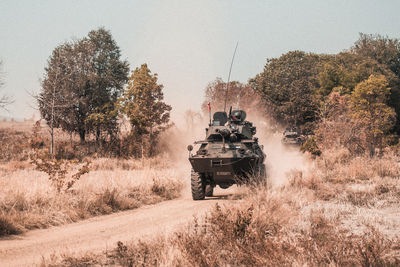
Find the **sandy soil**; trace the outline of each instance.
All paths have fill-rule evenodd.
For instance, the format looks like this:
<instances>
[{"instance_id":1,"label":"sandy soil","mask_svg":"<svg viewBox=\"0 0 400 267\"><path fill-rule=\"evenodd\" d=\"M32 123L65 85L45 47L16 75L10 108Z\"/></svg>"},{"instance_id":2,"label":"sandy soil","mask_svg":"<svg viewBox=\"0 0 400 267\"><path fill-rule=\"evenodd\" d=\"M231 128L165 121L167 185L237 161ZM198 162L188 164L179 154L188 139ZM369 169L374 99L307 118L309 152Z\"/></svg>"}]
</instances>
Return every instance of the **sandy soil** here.
<instances>
[{"instance_id":1,"label":"sandy soil","mask_svg":"<svg viewBox=\"0 0 400 267\"><path fill-rule=\"evenodd\" d=\"M216 189L215 192L216 197L208 198L203 201L192 201L190 195L186 194L181 199L163 202L155 205L147 206L134 210L121 212L109 215L97 217L71 224L47 229L30 231L22 235L9 237L0 239L0 266L32 266L40 263L43 257L48 257L52 254L67 252L79 253L88 251L93 252L99 252L114 248L117 241L131 241L135 239L149 237L161 233L165 233L174 230L188 222L195 216L200 216L217 203L222 203L233 200L227 200L228 197L235 189L226 190Z\"/></svg>"}]
</instances>

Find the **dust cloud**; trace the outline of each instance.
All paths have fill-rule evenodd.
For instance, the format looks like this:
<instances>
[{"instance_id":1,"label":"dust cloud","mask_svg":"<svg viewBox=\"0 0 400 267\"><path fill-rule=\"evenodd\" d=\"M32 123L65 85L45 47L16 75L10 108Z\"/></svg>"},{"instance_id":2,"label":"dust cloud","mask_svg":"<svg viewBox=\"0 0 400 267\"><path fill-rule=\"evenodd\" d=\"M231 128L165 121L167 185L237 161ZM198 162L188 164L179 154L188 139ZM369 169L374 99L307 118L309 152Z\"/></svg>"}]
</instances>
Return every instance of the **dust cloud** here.
<instances>
[{"instance_id":1,"label":"dust cloud","mask_svg":"<svg viewBox=\"0 0 400 267\"><path fill-rule=\"evenodd\" d=\"M299 151L299 147L295 146L290 146L284 145L281 141L284 129L272 119L263 114L260 111L254 110L248 114L247 119L252 122L257 128L257 133L256 135L259 139L259 144L264 146L264 152L266 155L265 163L266 165L268 178L272 186L280 186L285 184L288 180L288 174L293 171L301 171L305 172L309 168L310 161L305 154Z\"/></svg>"},{"instance_id":2,"label":"dust cloud","mask_svg":"<svg viewBox=\"0 0 400 267\"><path fill-rule=\"evenodd\" d=\"M309 165L309 161L305 155L299 151L298 147L287 147L282 144L281 139L281 133L273 133L264 137L260 137L260 144L264 144L264 152L267 155L265 160L267 169L268 177L271 182L272 186L279 186L284 184L287 182L288 174L292 171L306 171Z\"/></svg>"},{"instance_id":3,"label":"dust cloud","mask_svg":"<svg viewBox=\"0 0 400 267\"><path fill-rule=\"evenodd\" d=\"M187 110L184 114L183 118L179 120L179 124L174 124L166 131L161 136L159 146L158 148L163 155L168 158L172 168L174 168L177 174L178 178L183 184L186 189L182 190L184 199L191 199L190 180L191 166L188 159L189 155L187 148L188 145L194 145L194 151L197 151L199 145L192 144L196 141L205 139L205 128L208 127L208 122L206 117L205 117L199 112L191 110Z\"/></svg>"}]
</instances>

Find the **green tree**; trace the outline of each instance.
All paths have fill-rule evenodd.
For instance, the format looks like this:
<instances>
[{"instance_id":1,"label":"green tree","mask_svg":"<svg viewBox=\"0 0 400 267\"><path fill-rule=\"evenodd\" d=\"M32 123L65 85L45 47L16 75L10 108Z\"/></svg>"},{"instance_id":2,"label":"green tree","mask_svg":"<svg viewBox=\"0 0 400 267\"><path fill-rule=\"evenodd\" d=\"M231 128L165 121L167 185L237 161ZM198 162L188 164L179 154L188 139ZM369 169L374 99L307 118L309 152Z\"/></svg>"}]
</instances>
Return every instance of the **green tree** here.
<instances>
[{"instance_id":1,"label":"green tree","mask_svg":"<svg viewBox=\"0 0 400 267\"><path fill-rule=\"evenodd\" d=\"M93 126L87 128L95 133L96 139L100 139L102 131L111 136L118 130L117 117L118 113L115 105L122 92L124 86L128 80L129 65L126 61L120 61L120 50L116 43L113 39L109 31L102 28L89 32L88 37L90 42L94 47L93 59L95 78L90 89L91 101L93 104L91 113L87 118L86 123Z\"/></svg>"},{"instance_id":2,"label":"green tree","mask_svg":"<svg viewBox=\"0 0 400 267\"><path fill-rule=\"evenodd\" d=\"M341 93L350 94L358 83L367 79L371 74L384 75L390 80L396 79L395 77L389 68L385 65L381 64L374 59L350 52L342 52L336 55L327 57L328 60L324 62L323 68L318 76L320 85L320 89L317 89L317 92L322 98L328 95L334 90L332 89L341 87Z\"/></svg>"},{"instance_id":3,"label":"green tree","mask_svg":"<svg viewBox=\"0 0 400 267\"><path fill-rule=\"evenodd\" d=\"M110 138L110 142L111 140L115 141L118 137L117 138L116 134L119 130L119 126L117 121L118 115L118 109L114 105L114 103L109 103L104 105L97 108L94 113L92 113L86 118L85 123L88 129L93 129L95 133L97 145L102 149L104 139L102 135L107 134Z\"/></svg>"},{"instance_id":4,"label":"green tree","mask_svg":"<svg viewBox=\"0 0 400 267\"><path fill-rule=\"evenodd\" d=\"M293 51L283 55L278 58L268 59L263 72L259 74L253 79L250 80L251 86L260 93L268 108L268 112L278 121L284 124L294 125L299 126L304 132L311 132L318 115L318 99L315 97L316 91L319 87L318 73L322 67L324 57L316 54L309 54L299 51Z\"/></svg>"},{"instance_id":5,"label":"green tree","mask_svg":"<svg viewBox=\"0 0 400 267\"><path fill-rule=\"evenodd\" d=\"M146 63L142 64L141 67L134 70L129 78L128 85L124 92L121 102L121 108L124 114L129 118L132 128L132 135L137 143L141 146L143 152L145 152L149 156L153 156L155 152L155 147L157 143L159 134L166 129L169 125L171 106L162 101L164 97L162 90L164 85L156 83L158 79L157 74L152 74Z\"/></svg>"},{"instance_id":6,"label":"green tree","mask_svg":"<svg viewBox=\"0 0 400 267\"><path fill-rule=\"evenodd\" d=\"M351 50L354 53L362 56L366 58L368 57L376 60L380 64L388 66L390 70L394 72L400 78L400 43L399 39L394 38L390 38L379 35L375 35L367 34L360 33L360 37L355 43Z\"/></svg>"},{"instance_id":7,"label":"green tree","mask_svg":"<svg viewBox=\"0 0 400 267\"><path fill-rule=\"evenodd\" d=\"M351 105L353 120L363 126L363 130L370 155L373 156L377 147L382 147L385 135L393 128L396 119L396 115L393 109L387 105L390 94L390 87L384 75L371 75L368 79L358 84L351 95Z\"/></svg>"},{"instance_id":8,"label":"green tree","mask_svg":"<svg viewBox=\"0 0 400 267\"><path fill-rule=\"evenodd\" d=\"M400 115L400 43L398 39L392 39L378 35L374 35L360 34L360 38L355 43L351 49L345 52L330 56L319 76L321 88L317 91L322 98L330 94L334 88L340 88L340 93L351 94L357 84L367 79L371 75L385 75L391 89L391 93L388 101L388 105L394 108L397 115ZM393 129L400 134L400 116L397 116L396 127Z\"/></svg>"},{"instance_id":9,"label":"green tree","mask_svg":"<svg viewBox=\"0 0 400 267\"><path fill-rule=\"evenodd\" d=\"M101 130L107 128L107 130L117 128L117 112L104 112L115 108L115 104L122 91L123 87L127 80L129 70L128 63L120 59L120 51L110 32L101 28L94 31L89 32L88 36L73 42L67 42L55 48L48 62L42 83L42 90L38 97L39 108L42 116L51 127L59 127L69 132L74 132L79 134L81 141L85 140L86 135L90 132L94 133L97 139L101 136ZM100 124L101 120L93 124L93 117L100 116L107 116L106 120L109 127L105 127Z\"/></svg>"},{"instance_id":10,"label":"green tree","mask_svg":"<svg viewBox=\"0 0 400 267\"><path fill-rule=\"evenodd\" d=\"M391 92L388 104L395 109L397 116L396 131L399 135L400 131L400 40L396 38L389 38L384 36L378 35L363 34L361 33L359 38L351 49L352 52L360 56L374 60L380 67L385 69L385 72L381 72L379 73L385 75L389 83L389 87L391 88Z\"/></svg>"}]
</instances>

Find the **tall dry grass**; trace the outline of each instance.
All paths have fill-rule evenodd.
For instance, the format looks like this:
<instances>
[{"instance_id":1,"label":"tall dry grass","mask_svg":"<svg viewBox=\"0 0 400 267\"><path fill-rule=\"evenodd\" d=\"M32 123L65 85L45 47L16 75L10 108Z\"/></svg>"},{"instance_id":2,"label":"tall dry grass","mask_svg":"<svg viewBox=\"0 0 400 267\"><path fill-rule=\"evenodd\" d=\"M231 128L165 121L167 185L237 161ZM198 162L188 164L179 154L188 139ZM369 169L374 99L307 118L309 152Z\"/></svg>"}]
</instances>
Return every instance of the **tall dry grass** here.
<instances>
[{"instance_id":1,"label":"tall dry grass","mask_svg":"<svg viewBox=\"0 0 400 267\"><path fill-rule=\"evenodd\" d=\"M69 223L97 215L106 214L122 210L133 209L141 206L179 197L183 186L182 175L178 169L176 170L164 163L160 158L141 161L131 160L120 161L108 159L99 159L93 160L94 169L80 178L74 185L69 192L58 192L48 179L47 174L35 170L27 164L21 168L15 167L16 163L3 164L0 170L0 235L17 234L30 229L41 228Z\"/></svg>"},{"instance_id":2,"label":"tall dry grass","mask_svg":"<svg viewBox=\"0 0 400 267\"><path fill-rule=\"evenodd\" d=\"M400 170L398 157L390 152L380 158L359 157L355 158L350 157L345 150L325 152L323 157L316 160L308 171L293 171L288 174L288 182L281 186L269 187L248 187L241 190L243 196L241 200L223 206L215 205L205 218L199 218L180 230L168 236L160 236L151 240L142 240L116 244L115 249L102 254L68 255L53 258L50 262L43 261L44 265L74 265L87 264L91 265L156 266L396 266L400 265L400 238L398 230L400 226L400 183L399 178Z\"/></svg>"},{"instance_id":3,"label":"tall dry grass","mask_svg":"<svg viewBox=\"0 0 400 267\"><path fill-rule=\"evenodd\" d=\"M348 202L356 206L363 206L379 208L383 208L400 202L400 157L394 153L389 151L380 157L372 157L365 156L351 157L346 149L331 151L325 152L323 156L315 161L315 167L308 172L302 172L292 173L290 178L290 183L299 187L312 190L316 197L321 200L332 200L343 203Z\"/></svg>"}]
</instances>

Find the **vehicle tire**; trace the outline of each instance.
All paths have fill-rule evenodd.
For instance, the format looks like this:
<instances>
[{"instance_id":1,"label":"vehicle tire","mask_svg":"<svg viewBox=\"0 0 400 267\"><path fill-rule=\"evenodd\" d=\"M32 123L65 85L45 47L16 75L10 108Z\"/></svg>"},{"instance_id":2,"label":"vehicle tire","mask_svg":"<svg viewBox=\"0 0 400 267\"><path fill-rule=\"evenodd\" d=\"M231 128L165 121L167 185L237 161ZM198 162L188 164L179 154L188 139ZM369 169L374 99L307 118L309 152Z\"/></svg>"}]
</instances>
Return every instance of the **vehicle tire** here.
<instances>
[{"instance_id":1,"label":"vehicle tire","mask_svg":"<svg viewBox=\"0 0 400 267\"><path fill-rule=\"evenodd\" d=\"M261 164L259 171L259 174L261 178L265 180L266 178L266 168L265 164Z\"/></svg>"},{"instance_id":2,"label":"vehicle tire","mask_svg":"<svg viewBox=\"0 0 400 267\"><path fill-rule=\"evenodd\" d=\"M266 168L265 164L261 164L260 168L259 169L259 177L261 184L263 184L265 186L267 185L267 181Z\"/></svg>"},{"instance_id":3,"label":"vehicle tire","mask_svg":"<svg viewBox=\"0 0 400 267\"><path fill-rule=\"evenodd\" d=\"M228 184L219 184L219 187L223 189L226 189L230 187L232 185Z\"/></svg>"},{"instance_id":4,"label":"vehicle tire","mask_svg":"<svg viewBox=\"0 0 400 267\"><path fill-rule=\"evenodd\" d=\"M206 189L205 183L201 175L202 174L195 172L192 168L191 175L191 184L192 196L193 200L201 200L205 198L205 187Z\"/></svg>"},{"instance_id":5,"label":"vehicle tire","mask_svg":"<svg viewBox=\"0 0 400 267\"><path fill-rule=\"evenodd\" d=\"M213 195L213 191L214 187L213 186L208 184L207 186L206 184L205 191L205 196L208 197L212 197Z\"/></svg>"},{"instance_id":6,"label":"vehicle tire","mask_svg":"<svg viewBox=\"0 0 400 267\"><path fill-rule=\"evenodd\" d=\"M255 182L258 184L262 184L266 185L266 168L265 164L261 164L256 167L254 171L255 177Z\"/></svg>"}]
</instances>

